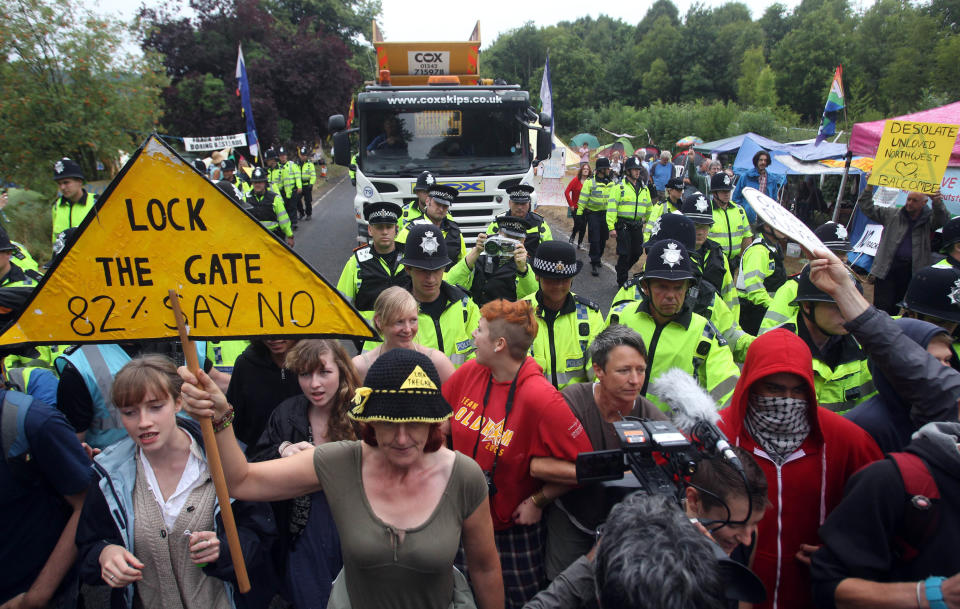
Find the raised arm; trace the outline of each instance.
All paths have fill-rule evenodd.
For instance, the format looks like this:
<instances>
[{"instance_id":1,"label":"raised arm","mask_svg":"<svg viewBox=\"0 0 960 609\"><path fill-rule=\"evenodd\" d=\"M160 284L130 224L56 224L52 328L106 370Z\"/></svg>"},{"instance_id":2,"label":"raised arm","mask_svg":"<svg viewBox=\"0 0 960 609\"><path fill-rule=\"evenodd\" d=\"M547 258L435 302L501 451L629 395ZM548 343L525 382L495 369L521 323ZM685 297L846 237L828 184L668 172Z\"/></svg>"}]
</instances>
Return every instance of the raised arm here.
<instances>
[{"instance_id":1,"label":"raised arm","mask_svg":"<svg viewBox=\"0 0 960 609\"><path fill-rule=\"evenodd\" d=\"M231 497L251 501L278 501L308 494L321 489L313 464L313 451L302 451L291 457L258 463L248 463L236 439L232 426L228 426L215 434L225 476ZM185 367L180 367L178 371L184 382L182 389L184 408L195 419L212 416L215 422L222 420L232 412L232 408L227 402L225 395L206 373L200 371L196 377Z\"/></svg>"}]
</instances>

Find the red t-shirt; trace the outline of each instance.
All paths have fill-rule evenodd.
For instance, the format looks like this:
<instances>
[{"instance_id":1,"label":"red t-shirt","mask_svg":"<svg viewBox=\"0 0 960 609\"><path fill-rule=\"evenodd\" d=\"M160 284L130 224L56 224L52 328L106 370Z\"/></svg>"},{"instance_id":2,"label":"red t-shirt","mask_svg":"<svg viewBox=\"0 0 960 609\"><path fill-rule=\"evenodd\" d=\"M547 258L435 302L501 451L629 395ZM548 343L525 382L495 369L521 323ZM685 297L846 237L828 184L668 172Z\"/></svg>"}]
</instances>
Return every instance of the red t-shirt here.
<instances>
[{"instance_id":1,"label":"red t-shirt","mask_svg":"<svg viewBox=\"0 0 960 609\"><path fill-rule=\"evenodd\" d=\"M579 453L592 451L592 446L582 426L558 391L545 379L541 367L529 356L520 370L512 408L504 427L505 406L511 382L492 382L489 399L484 413L484 396L491 377L491 371L472 360L459 368L442 386L442 393L453 409L453 416L450 423L454 449L476 460L484 471L491 472L498 440L500 444L494 480L498 492L490 499L494 530L503 530L513 526L512 513L522 501L536 492L544 484L529 474L530 459L534 457L550 457L574 461Z\"/></svg>"}]
</instances>

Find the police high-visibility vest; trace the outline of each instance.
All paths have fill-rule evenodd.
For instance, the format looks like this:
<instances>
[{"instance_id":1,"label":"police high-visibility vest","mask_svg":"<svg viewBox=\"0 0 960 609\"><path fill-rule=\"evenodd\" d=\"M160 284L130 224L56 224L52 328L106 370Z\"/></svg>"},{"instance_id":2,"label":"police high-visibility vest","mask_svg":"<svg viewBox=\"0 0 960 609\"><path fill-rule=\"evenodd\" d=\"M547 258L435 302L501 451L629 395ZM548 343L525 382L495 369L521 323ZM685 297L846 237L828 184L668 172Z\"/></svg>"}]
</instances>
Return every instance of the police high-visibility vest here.
<instances>
[{"instance_id":1,"label":"police high-visibility vest","mask_svg":"<svg viewBox=\"0 0 960 609\"><path fill-rule=\"evenodd\" d=\"M641 335L648 350L647 378L642 393L662 410L667 412L667 406L647 391L647 387L663 373L672 368L679 368L691 374L716 402L719 409L729 405L740 372L734 361L732 352L726 341L713 324L703 317L693 312L686 306L675 318L663 325L658 324L649 312L646 301L622 303L611 309L606 324L621 323L630 327Z\"/></svg>"},{"instance_id":2,"label":"police high-visibility vest","mask_svg":"<svg viewBox=\"0 0 960 609\"><path fill-rule=\"evenodd\" d=\"M813 358L814 385L819 405L841 415L877 393L868 366L868 361L865 354L861 358L845 362L833 368L817 358Z\"/></svg>"},{"instance_id":3,"label":"police high-visibility vest","mask_svg":"<svg viewBox=\"0 0 960 609\"><path fill-rule=\"evenodd\" d=\"M314 164L312 161L306 160L300 165L300 175L302 186L312 186L316 181L316 169Z\"/></svg>"},{"instance_id":4,"label":"police high-visibility vest","mask_svg":"<svg viewBox=\"0 0 960 609\"><path fill-rule=\"evenodd\" d=\"M588 349L594 338L604 327L603 317L597 304L572 293L568 294L567 300L558 312L552 323L547 322L539 291L524 298L533 305L538 325L538 332L530 349L530 354L543 369L545 377L558 389L577 383L591 381L594 377Z\"/></svg>"},{"instance_id":5,"label":"police high-visibility vest","mask_svg":"<svg viewBox=\"0 0 960 609\"><path fill-rule=\"evenodd\" d=\"M523 298L537 290L537 280L528 263L525 272L520 273L513 258L503 258L483 253L478 257L472 269L468 267L465 256L459 260L446 275L446 280L466 290L477 305L482 306L488 302L502 298L511 301Z\"/></svg>"},{"instance_id":6,"label":"police high-visibility vest","mask_svg":"<svg viewBox=\"0 0 960 609\"><path fill-rule=\"evenodd\" d=\"M282 200L274 192L267 190L261 196L252 191L245 200L251 207L248 211L267 229L273 231L279 229L285 236L289 237L293 235L290 221Z\"/></svg>"},{"instance_id":7,"label":"police high-visibility vest","mask_svg":"<svg viewBox=\"0 0 960 609\"><path fill-rule=\"evenodd\" d=\"M283 194L289 199L294 193L294 191L302 188L301 176L299 166L295 163L288 161L281 166L281 186Z\"/></svg>"},{"instance_id":8,"label":"police high-visibility vest","mask_svg":"<svg viewBox=\"0 0 960 609\"><path fill-rule=\"evenodd\" d=\"M732 202L728 204L726 208L722 209L715 199L712 205L712 211L714 222L708 234L708 238L719 243L727 257L731 259L738 257L741 253L741 246L744 238L751 235L750 225L745 212L742 207Z\"/></svg>"},{"instance_id":9,"label":"police high-visibility vest","mask_svg":"<svg viewBox=\"0 0 960 609\"><path fill-rule=\"evenodd\" d=\"M648 189L640 183L632 184L626 179L612 189L608 202L606 221L608 230L614 230L617 221L623 221L643 223L647 220L651 206L651 198Z\"/></svg>"},{"instance_id":10,"label":"police high-visibility vest","mask_svg":"<svg viewBox=\"0 0 960 609\"><path fill-rule=\"evenodd\" d=\"M798 286L797 275L788 278L784 284L778 289L773 297L761 323L759 334L787 324L797 325L798 306L792 303L797 296Z\"/></svg>"},{"instance_id":11,"label":"police high-visibility vest","mask_svg":"<svg viewBox=\"0 0 960 609\"><path fill-rule=\"evenodd\" d=\"M412 282L399 260L403 256L398 250L392 268L383 257L375 255L371 246L367 244L355 249L347 261L337 284L337 289L352 302L359 311L372 311L377 297L384 290L393 286L399 286L409 290Z\"/></svg>"},{"instance_id":12,"label":"police high-visibility vest","mask_svg":"<svg viewBox=\"0 0 960 609\"><path fill-rule=\"evenodd\" d=\"M765 310L769 307L773 294L786 282L786 273L784 265L783 253L778 244L769 242L766 236L762 234L743 253L740 265L740 269L736 282L737 291L741 301L745 299Z\"/></svg>"},{"instance_id":13,"label":"police high-visibility vest","mask_svg":"<svg viewBox=\"0 0 960 609\"><path fill-rule=\"evenodd\" d=\"M73 203L61 196L54 201L52 207L52 242L56 242L57 236L62 232L70 228L79 226L89 212L94 207L96 200L94 195L83 190L80 201Z\"/></svg>"},{"instance_id":14,"label":"police high-visibility vest","mask_svg":"<svg viewBox=\"0 0 960 609\"><path fill-rule=\"evenodd\" d=\"M582 215L586 211L601 211L606 212L609 204L609 200L613 192L617 185L611 180L606 182L598 180L594 177L584 181L578 204L577 215Z\"/></svg>"},{"instance_id":15,"label":"police high-visibility vest","mask_svg":"<svg viewBox=\"0 0 960 609\"><path fill-rule=\"evenodd\" d=\"M209 341L207 344L206 357L213 363L214 367L223 372L232 373L236 360L250 343L248 340L224 340L222 341Z\"/></svg>"}]
</instances>

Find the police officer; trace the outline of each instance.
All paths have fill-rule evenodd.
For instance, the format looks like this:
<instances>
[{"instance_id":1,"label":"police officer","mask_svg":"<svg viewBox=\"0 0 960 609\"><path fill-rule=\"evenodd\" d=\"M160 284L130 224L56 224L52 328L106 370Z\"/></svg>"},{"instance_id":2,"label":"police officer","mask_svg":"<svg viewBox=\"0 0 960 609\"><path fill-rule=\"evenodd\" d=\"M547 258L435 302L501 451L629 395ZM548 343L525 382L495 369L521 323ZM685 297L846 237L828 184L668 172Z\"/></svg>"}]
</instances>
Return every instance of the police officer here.
<instances>
[{"instance_id":1,"label":"police officer","mask_svg":"<svg viewBox=\"0 0 960 609\"><path fill-rule=\"evenodd\" d=\"M643 252L644 232L643 227L650 213L651 199L649 189L641 180L643 169L642 163L638 157L632 156L625 161L625 177L613 191L613 196L609 198L606 216L607 227L616 239L617 248L616 281L622 287L627 280L629 271L639 260Z\"/></svg>"},{"instance_id":2,"label":"police officer","mask_svg":"<svg viewBox=\"0 0 960 609\"><path fill-rule=\"evenodd\" d=\"M534 187L526 184L519 184L506 189L509 199L509 207L508 212L496 218L485 230L488 235L496 234L500 232L498 221L502 218L512 217L517 218L522 218L529 226L524 237L524 246L529 256L534 256L540 243L545 241L552 240L552 233L543 216L533 212L530 209Z\"/></svg>"},{"instance_id":3,"label":"police officer","mask_svg":"<svg viewBox=\"0 0 960 609\"><path fill-rule=\"evenodd\" d=\"M945 259L938 262L934 265L939 267L948 266L955 268L960 268L960 215L947 221L942 230L941 243L940 252L946 256Z\"/></svg>"},{"instance_id":4,"label":"police officer","mask_svg":"<svg viewBox=\"0 0 960 609\"><path fill-rule=\"evenodd\" d=\"M287 245L292 248L294 244L294 239L286 209L280 197L267 188L268 177L265 169L261 167L255 167L251 175L252 190L244 200L249 207L248 212L252 215L266 228L271 231L279 237L285 237Z\"/></svg>"},{"instance_id":5,"label":"police officer","mask_svg":"<svg viewBox=\"0 0 960 609\"><path fill-rule=\"evenodd\" d=\"M301 191L302 185L299 164L288 161L288 153L284 147L280 147L278 151L281 186L280 192L293 230L298 228L297 202Z\"/></svg>"},{"instance_id":6,"label":"police officer","mask_svg":"<svg viewBox=\"0 0 960 609\"><path fill-rule=\"evenodd\" d=\"M302 188L300 197L297 204L299 218L308 220L312 220L313 196L312 190L317 179L316 172L316 168L310 157L310 149L305 146L300 149L301 164L299 168Z\"/></svg>"},{"instance_id":7,"label":"police officer","mask_svg":"<svg viewBox=\"0 0 960 609\"><path fill-rule=\"evenodd\" d=\"M536 291L536 278L529 269L524 241L530 226L523 218L501 216L498 220L499 236L490 238L485 234L478 235L475 246L458 262L451 268L447 276L448 281L468 291L476 304L481 307L488 302L501 298L514 301Z\"/></svg>"},{"instance_id":8,"label":"police officer","mask_svg":"<svg viewBox=\"0 0 960 609\"><path fill-rule=\"evenodd\" d=\"M672 177L666 183L663 200L652 204L647 219L647 223L644 229L645 240L650 242L650 232L656 220L666 214L680 212L682 205L682 199L684 186L682 178Z\"/></svg>"},{"instance_id":9,"label":"police officer","mask_svg":"<svg viewBox=\"0 0 960 609\"><path fill-rule=\"evenodd\" d=\"M696 239L695 246L690 252L695 266L699 269L702 280L709 283L727 305L737 319L739 319L740 309L739 301L728 260L719 244L707 238L711 228L715 221L705 194L695 191L683 198L682 214L694 222Z\"/></svg>"},{"instance_id":10,"label":"police officer","mask_svg":"<svg viewBox=\"0 0 960 609\"><path fill-rule=\"evenodd\" d=\"M740 255L752 242L752 234L746 213L742 207L731 201L731 194L734 187L731 178L723 171L712 176L710 189L712 197L712 213L715 221L708 238L720 244L730 263L730 268L738 268Z\"/></svg>"},{"instance_id":11,"label":"police officer","mask_svg":"<svg viewBox=\"0 0 960 609\"><path fill-rule=\"evenodd\" d=\"M594 338L604 327L604 320L598 304L571 292L573 278L582 270L583 262L577 259L575 246L563 241L546 241L540 245L536 256L532 258L531 266L539 283L539 289L533 294L525 297L533 306L539 329L531 347L531 354L543 370L546 377L558 390L572 384L591 380L592 372L588 349Z\"/></svg>"},{"instance_id":12,"label":"police officer","mask_svg":"<svg viewBox=\"0 0 960 609\"><path fill-rule=\"evenodd\" d=\"M282 192L282 169L279 165L279 157L277 151L271 148L265 152L264 157L267 167L266 171L268 179L268 189L280 196ZM251 175L251 183L253 182Z\"/></svg>"},{"instance_id":13,"label":"police officer","mask_svg":"<svg viewBox=\"0 0 960 609\"><path fill-rule=\"evenodd\" d=\"M586 180L583 184L576 214L585 216L588 228L589 254L592 276L598 276L602 261L602 257L610 232L607 227L606 217L609 199L614 188L616 186L611 175L610 160L604 157L600 157L596 160L594 176Z\"/></svg>"},{"instance_id":14,"label":"police officer","mask_svg":"<svg viewBox=\"0 0 960 609\"><path fill-rule=\"evenodd\" d=\"M367 222L367 229L371 242L355 249L345 265L336 288L345 296L351 300L356 308L361 311L372 311L377 297L385 289L396 285L410 290L410 277L399 262L400 250L396 242L398 221L401 213L401 207L395 203L383 201L364 204L364 216Z\"/></svg>"},{"instance_id":15,"label":"police officer","mask_svg":"<svg viewBox=\"0 0 960 609\"><path fill-rule=\"evenodd\" d=\"M35 287L43 276L35 270L31 271L26 271L19 266L14 261L14 256L18 249L16 245L10 241L6 231L0 227L0 287Z\"/></svg>"},{"instance_id":16,"label":"police officer","mask_svg":"<svg viewBox=\"0 0 960 609\"><path fill-rule=\"evenodd\" d=\"M788 323L796 324L797 306L794 302L797 294L797 286L800 273L787 277L785 282L775 293L765 313L759 329L759 334ZM815 229L814 233L829 250L842 259L851 248L846 229L843 225L832 221L828 221Z\"/></svg>"},{"instance_id":17,"label":"police officer","mask_svg":"<svg viewBox=\"0 0 960 609\"><path fill-rule=\"evenodd\" d=\"M647 251L656 242L665 239L673 239L679 241L690 253L694 277L689 283L685 300L691 311L709 320L727 341L733 354L735 361L742 363L753 337L742 330L739 325L738 315L734 314L711 281L709 276L704 274L704 268L715 270L712 266L702 264L700 256L696 250L698 240L706 233L702 230L698 230L693 220L685 214L669 213L655 220L652 226L651 242L644 244ZM626 282L623 287L615 296L611 307L626 302L643 300L646 296L642 290L643 273L638 273ZM719 253L720 260L726 261L726 257ZM731 279L729 288L733 291Z\"/></svg>"},{"instance_id":18,"label":"police officer","mask_svg":"<svg viewBox=\"0 0 960 609\"><path fill-rule=\"evenodd\" d=\"M785 282L787 277L784 262L784 251L787 241L787 237L764 221L760 221L758 238L751 243L743 252L736 284L740 305L740 325L746 332L757 335L761 322L776 292Z\"/></svg>"},{"instance_id":19,"label":"police officer","mask_svg":"<svg viewBox=\"0 0 960 609\"><path fill-rule=\"evenodd\" d=\"M899 305L903 316L928 321L944 328L954 336L960 323L960 270L948 264L922 268L912 277L903 300ZM952 366L960 371L960 343L954 337Z\"/></svg>"},{"instance_id":20,"label":"police officer","mask_svg":"<svg viewBox=\"0 0 960 609\"><path fill-rule=\"evenodd\" d=\"M798 278L797 295L794 302L798 307L798 316L795 324L787 324L781 327L794 330L807 344L813 357L814 385L819 405L840 415L872 396L875 390L866 355L857 342L844 327L845 320L832 297L815 286L809 277L809 266L806 266ZM863 290L858 281L854 281L858 289Z\"/></svg>"},{"instance_id":21,"label":"police officer","mask_svg":"<svg viewBox=\"0 0 960 609\"><path fill-rule=\"evenodd\" d=\"M694 269L686 247L677 240L663 239L649 247L641 285L645 298L641 301L626 302L613 307L608 316L607 325L619 323L629 326L642 336L648 349L648 361L647 376L640 393L665 410L665 405L647 391L649 383L671 368L680 368L694 376L721 408L729 404L739 375L739 371L727 342L714 325L705 318L693 312L686 300L687 289L694 278Z\"/></svg>"},{"instance_id":22,"label":"police officer","mask_svg":"<svg viewBox=\"0 0 960 609\"><path fill-rule=\"evenodd\" d=\"M419 305L417 343L437 349L449 357L455 366L460 366L474 354L473 333L478 326L480 318L479 308L464 290L443 280L444 270L451 262L447 252L447 245L440 230L435 225L428 223L418 223L410 227L400 263L404 266L411 279L411 292Z\"/></svg>"},{"instance_id":23,"label":"police officer","mask_svg":"<svg viewBox=\"0 0 960 609\"><path fill-rule=\"evenodd\" d=\"M240 200L250 192L251 188L249 183L240 180L236 173L236 162L232 159L225 159L220 163L221 175L221 180L229 183L238 191L238 200Z\"/></svg>"},{"instance_id":24,"label":"police officer","mask_svg":"<svg viewBox=\"0 0 960 609\"><path fill-rule=\"evenodd\" d=\"M427 191L424 209L424 216L408 223L400 233L396 239L398 243L405 243L409 232L413 225L422 224L431 224L440 228L451 260L450 268L466 254L465 242L459 226L448 214L448 210L459 194L455 188L447 185L435 184Z\"/></svg>"},{"instance_id":25,"label":"police officer","mask_svg":"<svg viewBox=\"0 0 960 609\"><path fill-rule=\"evenodd\" d=\"M57 184L60 195L52 204L52 242L55 242L59 234L69 228L79 226L95 204L96 199L92 193L88 193L84 187L84 176L81 168L76 162L65 157L54 163L53 178Z\"/></svg>"},{"instance_id":26,"label":"police officer","mask_svg":"<svg viewBox=\"0 0 960 609\"><path fill-rule=\"evenodd\" d=\"M403 211L398 225L400 230L404 228L413 221L424 216L424 210L429 190L436 182L434 176L428 171L423 171L418 176L415 184L413 190L416 199L403 207Z\"/></svg>"}]
</instances>

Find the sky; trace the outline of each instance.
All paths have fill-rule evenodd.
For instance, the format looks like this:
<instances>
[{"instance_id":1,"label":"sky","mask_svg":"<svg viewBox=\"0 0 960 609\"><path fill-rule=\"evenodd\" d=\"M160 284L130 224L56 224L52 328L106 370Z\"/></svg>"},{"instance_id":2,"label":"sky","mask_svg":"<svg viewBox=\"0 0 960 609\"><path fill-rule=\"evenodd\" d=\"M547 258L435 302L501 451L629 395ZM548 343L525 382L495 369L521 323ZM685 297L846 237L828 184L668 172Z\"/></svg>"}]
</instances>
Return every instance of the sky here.
<instances>
[{"instance_id":1,"label":"sky","mask_svg":"<svg viewBox=\"0 0 960 609\"><path fill-rule=\"evenodd\" d=\"M561 21L572 21L587 15L596 18L602 13L630 24L637 24L654 1L632 2L619 0L610 2L601 10L588 10L584 0L551 0L547 2L526 2L522 0L485 0L475 3L457 1L431 4L427 16L419 7L423 5L405 0L381 0L382 12L380 22L384 39L388 41L467 41L476 22L480 20L482 49L487 48L499 35L530 21L539 26L553 25ZM82 0L93 12L110 14L130 19L142 2L135 0ZM771 0L740 0L749 7L755 19L760 17ZM682 17L696 0L673 0ZM725 0L700 0L701 4L710 7L722 5ZM778 0L792 10L800 0ZM159 5L159 0L141 0L149 6Z\"/></svg>"}]
</instances>

